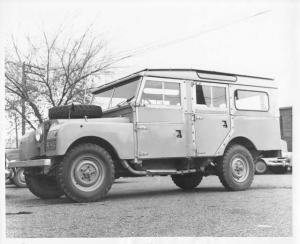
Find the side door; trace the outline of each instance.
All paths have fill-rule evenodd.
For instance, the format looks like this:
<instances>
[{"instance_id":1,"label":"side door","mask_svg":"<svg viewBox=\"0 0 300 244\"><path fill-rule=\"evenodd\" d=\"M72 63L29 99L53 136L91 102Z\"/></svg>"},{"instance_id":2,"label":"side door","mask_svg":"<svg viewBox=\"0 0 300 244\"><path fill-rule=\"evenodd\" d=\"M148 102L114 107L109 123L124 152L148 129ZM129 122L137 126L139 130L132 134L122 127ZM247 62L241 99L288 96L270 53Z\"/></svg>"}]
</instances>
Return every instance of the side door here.
<instances>
[{"instance_id":1,"label":"side door","mask_svg":"<svg viewBox=\"0 0 300 244\"><path fill-rule=\"evenodd\" d=\"M202 82L196 82L193 88L193 113L194 127L196 150L196 156L214 156L228 134L230 130L229 98L228 85L226 84L222 84Z\"/></svg>"},{"instance_id":2,"label":"side door","mask_svg":"<svg viewBox=\"0 0 300 244\"><path fill-rule=\"evenodd\" d=\"M148 77L144 77L141 88L136 109L136 131L137 145L136 149L138 158L161 158L184 157L186 154L186 150L185 143L186 137L183 112L182 81L173 79Z\"/></svg>"}]
</instances>

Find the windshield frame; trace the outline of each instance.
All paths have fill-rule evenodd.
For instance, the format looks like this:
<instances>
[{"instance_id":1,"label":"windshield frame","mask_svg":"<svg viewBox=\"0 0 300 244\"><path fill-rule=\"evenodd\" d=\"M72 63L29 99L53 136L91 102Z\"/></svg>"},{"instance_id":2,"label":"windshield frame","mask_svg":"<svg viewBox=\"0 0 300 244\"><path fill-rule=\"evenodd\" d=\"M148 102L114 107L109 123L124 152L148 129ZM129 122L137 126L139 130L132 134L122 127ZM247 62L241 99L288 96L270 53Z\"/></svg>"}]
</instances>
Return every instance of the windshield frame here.
<instances>
[{"instance_id":1,"label":"windshield frame","mask_svg":"<svg viewBox=\"0 0 300 244\"><path fill-rule=\"evenodd\" d=\"M136 102L140 87L141 86L142 76L138 76L127 80L117 84L113 84L110 86L108 86L104 89L98 92L97 91L93 93L93 98L91 102L92 105L95 98L97 95L111 90L111 94L109 99L108 106L105 108L102 107L102 110L105 111L111 110L129 105L129 104L133 104ZM129 103L128 101L127 103L126 100L120 101L122 102L115 104L117 105L112 106L112 102L114 94L115 94L116 88L121 87L130 83L135 83L133 82L137 82L136 89L134 93L134 98L130 99ZM129 96L127 99L131 98L133 96Z\"/></svg>"}]
</instances>

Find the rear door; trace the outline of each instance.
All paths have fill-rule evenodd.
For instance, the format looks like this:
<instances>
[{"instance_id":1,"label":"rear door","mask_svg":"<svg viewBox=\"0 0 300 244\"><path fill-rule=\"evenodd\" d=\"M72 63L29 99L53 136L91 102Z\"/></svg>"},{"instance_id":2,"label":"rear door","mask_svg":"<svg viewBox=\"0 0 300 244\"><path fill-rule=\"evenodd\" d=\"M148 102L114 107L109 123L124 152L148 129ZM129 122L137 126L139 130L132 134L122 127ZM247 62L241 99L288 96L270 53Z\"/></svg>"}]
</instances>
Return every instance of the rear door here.
<instances>
[{"instance_id":1,"label":"rear door","mask_svg":"<svg viewBox=\"0 0 300 244\"><path fill-rule=\"evenodd\" d=\"M196 82L193 88L193 113L194 127L196 150L196 156L214 156L228 134L230 130L230 121L228 95L228 84L221 84L201 82Z\"/></svg>"}]
</instances>

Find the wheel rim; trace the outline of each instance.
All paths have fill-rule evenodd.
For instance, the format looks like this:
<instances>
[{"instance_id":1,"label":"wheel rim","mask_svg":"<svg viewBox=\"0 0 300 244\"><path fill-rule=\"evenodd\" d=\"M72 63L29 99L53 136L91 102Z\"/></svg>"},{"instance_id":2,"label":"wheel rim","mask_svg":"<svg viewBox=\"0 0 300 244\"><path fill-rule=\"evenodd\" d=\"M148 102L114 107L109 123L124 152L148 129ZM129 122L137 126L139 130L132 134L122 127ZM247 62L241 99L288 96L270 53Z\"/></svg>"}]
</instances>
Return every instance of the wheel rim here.
<instances>
[{"instance_id":1,"label":"wheel rim","mask_svg":"<svg viewBox=\"0 0 300 244\"><path fill-rule=\"evenodd\" d=\"M262 161L258 161L255 165L256 172L259 173L264 173L265 172L267 168L265 163Z\"/></svg>"},{"instance_id":2,"label":"wheel rim","mask_svg":"<svg viewBox=\"0 0 300 244\"><path fill-rule=\"evenodd\" d=\"M98 188L102 183L104 178L105 173L104 165L103 167L103 162L96 157L91 155L87 156L84 156L77 159L74 163L71 170L71 179L74 186L80 190L85 191L85 192L92 191Z\"/></svg>"},{"instance_id":3,"label":"wheel rim","mask_svg":"<svg viewBox=\"0 0 300 244\"><path fill-rule=\"evenodd\" d=\"M235 181L238 182L243 182L248 178L249 174L249 165L247 160L242 156L236 156L231 162L231 167L232 175Z\"/></svg>"}]
</instances>

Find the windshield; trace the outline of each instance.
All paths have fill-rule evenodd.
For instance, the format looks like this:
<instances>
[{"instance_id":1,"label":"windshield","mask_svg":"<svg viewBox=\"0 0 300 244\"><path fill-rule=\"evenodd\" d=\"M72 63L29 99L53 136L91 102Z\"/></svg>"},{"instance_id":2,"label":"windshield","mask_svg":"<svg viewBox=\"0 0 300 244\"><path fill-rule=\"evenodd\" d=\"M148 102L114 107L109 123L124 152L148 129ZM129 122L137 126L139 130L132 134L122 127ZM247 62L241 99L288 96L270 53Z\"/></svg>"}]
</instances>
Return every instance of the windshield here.
<instances>
[{"instance_id":1,"label":"windshield","mask_svg":"<svg viewBox=\"0 0 300 244\"><path fill-rule=\"evenodd\" d=\"M103 110L104 110L115 107L118 105L126 104L127 101L133 99L136 93L137 86L139 79L138 79L131 82L111 88L111 89L95 94L94 95L92 102L92 104L96 105L101 106Z\"/></svg>"}]
</instances>

